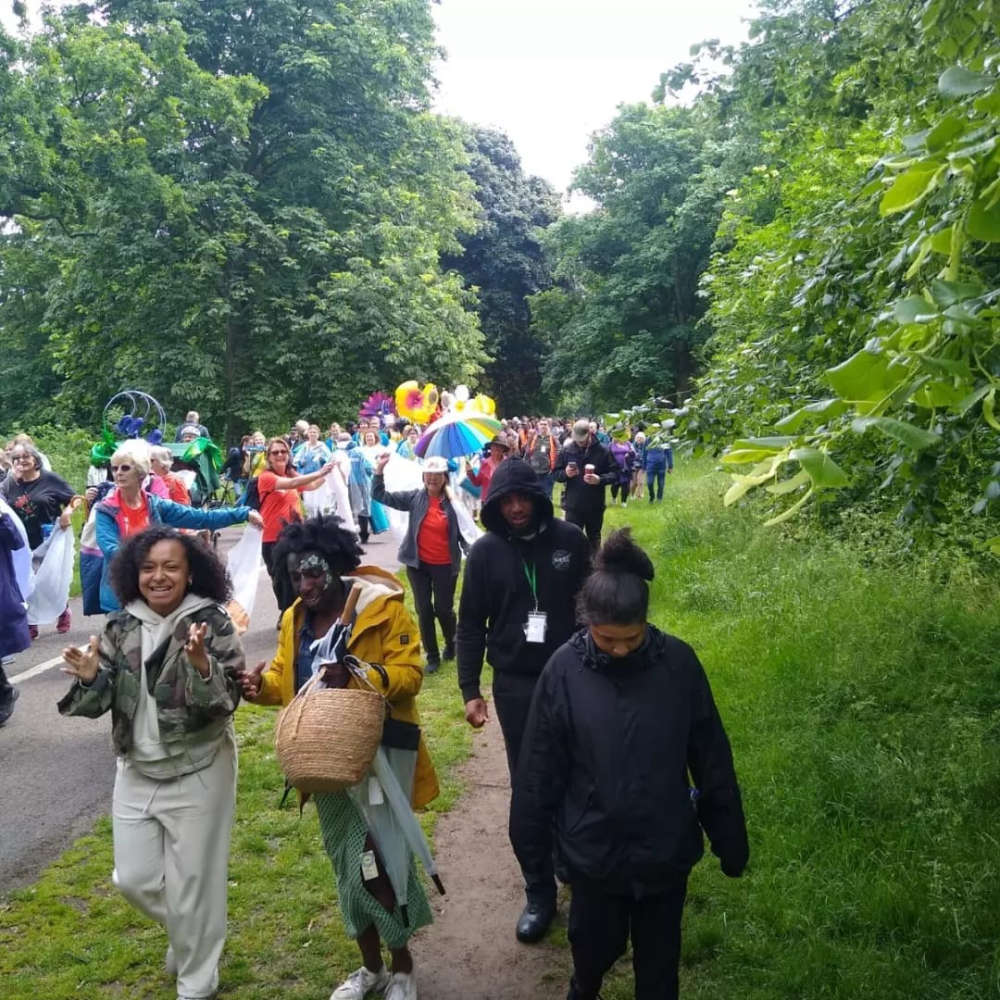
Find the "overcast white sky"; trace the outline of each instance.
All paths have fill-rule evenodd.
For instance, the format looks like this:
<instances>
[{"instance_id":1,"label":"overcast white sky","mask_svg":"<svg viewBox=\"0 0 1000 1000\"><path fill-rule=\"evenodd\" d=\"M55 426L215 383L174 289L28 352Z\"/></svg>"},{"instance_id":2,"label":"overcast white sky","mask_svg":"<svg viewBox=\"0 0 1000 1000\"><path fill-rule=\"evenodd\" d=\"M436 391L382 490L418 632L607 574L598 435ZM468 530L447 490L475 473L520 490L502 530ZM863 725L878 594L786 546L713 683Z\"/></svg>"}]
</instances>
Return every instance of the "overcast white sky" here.
<instances>
[{"instance_id":1,"label":"overcast white sky","mask_svg":"<svg viewBox=\"0 0 1000 1000\"><path fill-rule=\"evenodd\" d=\"M439 42L448 52L447 60L436 68L440 87L436 108L474 123L501 128L514 140L526 171L546 178L561 192L569 186L573 169L586 160L589 135L610 122L619 103L648 100L661 72L687 59L691 44L714 37L730 43L744 39L755 6L752 0L443 0L434 7ZM12 28L12 0L0 0L0 21ZM38 10L41 0L28 0L29 9Z\"/></svg>"},{"instance_id":2,"label":"overcast white sky","mask_svg":"<svg viewBox=\"0 0 1000 1000\"><path fill-rule=\"evenodd\" d=\"M756 5L747 0L472 0L442 0L435 10L440 42L448 52L447 60L436 69L441 86L436 105L439 110L478 124L499 127L514 140L526 171L546 178L560 191L569 186L573 169L585 161L590 135L611 121L619 104L648 100L661 72L689 58L690 45L714 37L730 43L744 40Z\"/></svg>"}]
</instances>

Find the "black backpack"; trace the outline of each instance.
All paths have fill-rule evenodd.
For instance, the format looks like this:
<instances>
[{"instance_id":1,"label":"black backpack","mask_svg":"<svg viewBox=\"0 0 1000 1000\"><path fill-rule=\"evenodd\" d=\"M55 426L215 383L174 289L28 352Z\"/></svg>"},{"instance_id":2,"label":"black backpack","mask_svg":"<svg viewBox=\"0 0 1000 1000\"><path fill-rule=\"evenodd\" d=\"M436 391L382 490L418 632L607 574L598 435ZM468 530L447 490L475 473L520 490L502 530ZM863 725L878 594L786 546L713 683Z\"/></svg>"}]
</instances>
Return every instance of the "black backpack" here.
<instances>
[{"instance_id":1,"label":"black backpack","mask_svg":"<svg viewBox=\"0 0 1000 1000\"><path fill-rule=\"evenodd\" d=\"M260 511L261 505L261 498L259 492L258 477L254 476L249 481L244 495L242 499L242 505L247 506L256 511Z\"/></svg>"}]
</instances>

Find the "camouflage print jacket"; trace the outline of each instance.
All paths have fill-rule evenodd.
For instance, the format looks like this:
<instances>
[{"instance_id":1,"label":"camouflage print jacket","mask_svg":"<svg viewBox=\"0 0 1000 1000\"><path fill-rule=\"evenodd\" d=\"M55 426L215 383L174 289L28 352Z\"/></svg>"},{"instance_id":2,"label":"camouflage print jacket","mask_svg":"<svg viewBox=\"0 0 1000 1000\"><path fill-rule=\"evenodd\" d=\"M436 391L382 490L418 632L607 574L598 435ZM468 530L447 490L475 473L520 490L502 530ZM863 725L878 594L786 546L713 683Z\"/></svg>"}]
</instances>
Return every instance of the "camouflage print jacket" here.
<instances>
[{"instance_id":1,"label":"camouflage print jacket","mask_svg":"<svg viewBox=\"0 0 1000 1000\"><path fill-rule=\"evenodd\" d=\"M157 715L160 737L165 744L184 742L187 736L234 713L239 702L241 690L239 676L245 665L244 653L234 625L224 609L215 605L194 611L178 620L172 636L158 647L146 661L147 681L157 704ZM61 714L96 718L112 709L112 741L117 754L124 755L130 750L133 722L138 705L141 663L141 623L126 611L118 611L109 616L100 641L98 675L88 687L77 681L57 706ZM205 679L191 664L183 651L192 622L207 623L206 647L211 665L210 675Z\"/></svg>"}]
</instances>

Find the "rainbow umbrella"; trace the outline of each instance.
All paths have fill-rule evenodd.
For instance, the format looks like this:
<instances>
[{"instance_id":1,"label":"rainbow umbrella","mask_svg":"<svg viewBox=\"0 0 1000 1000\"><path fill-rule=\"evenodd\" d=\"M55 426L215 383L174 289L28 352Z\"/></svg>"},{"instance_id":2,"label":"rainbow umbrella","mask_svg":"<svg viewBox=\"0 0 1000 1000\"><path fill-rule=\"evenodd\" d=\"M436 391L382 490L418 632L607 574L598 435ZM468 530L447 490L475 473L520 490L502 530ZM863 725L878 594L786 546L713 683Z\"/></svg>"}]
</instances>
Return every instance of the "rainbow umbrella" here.
<instances>
[{"instance_id":1,"label":"rainbow umbrella","mask_svg":"<svg viewBox=\"0 0 1000 1000\"><path fill-rule=\"evenodd\" d=\"M479 452L485 444L502 431L500 420L478 413L450 413L431 424L418 441L414 450L419 457L439 456L447 459L465 456Z\"/></svg>"}]
</instances>

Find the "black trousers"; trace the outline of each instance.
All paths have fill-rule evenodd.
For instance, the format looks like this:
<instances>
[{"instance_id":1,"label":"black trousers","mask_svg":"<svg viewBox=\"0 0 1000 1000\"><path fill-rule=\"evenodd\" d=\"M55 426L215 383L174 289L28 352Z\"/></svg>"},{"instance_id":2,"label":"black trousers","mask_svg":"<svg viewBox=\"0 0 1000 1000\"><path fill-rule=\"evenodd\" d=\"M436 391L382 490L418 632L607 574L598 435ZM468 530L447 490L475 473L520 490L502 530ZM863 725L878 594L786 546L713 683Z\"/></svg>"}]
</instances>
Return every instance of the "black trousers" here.
<instances>
[{"instance_id":1,"label":"black trousers","mask_svg":"<svg viewBox=\"0 0 1000 1000\"><path fill-rule=\"evenodd\" d=\"M454 610L454 596L457 578L453 573L451 564L433 565L421 561L418 568L407 567L407 574L413 593L422 643L428 662L441 662L435 621L440 622L446 648L454 648L456 617Z\"/></svg>"},{"instance_id":2,"label":"black trousers","mask_svg":"<svg viewBox=\"0 0 1000 1000\"><path fill-rule=\"evenodd\" d=\"M624 951L631 935L635 981L634 1000L678 1000L678 973L681 937L681 919L686 891L686 882L666 894L641 898L613 895L587 884L573 882L568 931L574 963L573 981L569 995L580 1000L595 1000L605 975Z\"/></svg>"},{"instance_id":3,"label":"black trousers","mask_svg":"<svg viewBox=\"0 0 1000 1000\"><path fill-rule=\"evenodd\" d=\"M631 481L627 482L619 482L613 483L610 487L610 495L613 500L620 497L623 502L627 502L630 493Z\"/></svg>"},{"instance_id":4,"label":"black trousers","mask_svg":"<svg viewBox=\"0 0 1000 1000\"><path fill-rule=\"evenodd\" d=\"M511 782L513 787L519 753L537 680L536 676L494 671L493 680L493 697L498 720L503 734ZM550 848L544 854L546 862L542 870L529 872L522 870L527 900L544 905L555 905L556 889L552 852Z\"/></svg>"},{"instance_id":5,"label":"black trousers","mask_svg":"<svg viewBox=\"0 0 1000 1000\"><path fill-rule=\"evenodd\" d=\"M276 542L262 543L262 556L271 580L273 590L279 609L279 617L289 607L293 604L297 596L291 586L287 573L276 574L273 559L273 552Z\"/></svg>"},{"instance_id":6,"label":"black trousers","mask_svg":"<svg viewBox=\"0 0 1000 1000\"><path fill-rule=\"evenodd\" d=\"M589 541L592 552L596 552L600 546L604 512L604 507L595 510L582 512L574 510L567 510L565 520L578 526L584 530Z\"/></svg>"},{"instance_id":7,"label":"black trousers","mask_svg":"<svg viewBox=\"0 0 1000 1000\"><path fill-rule=\"evenodd\" d=\"M359 528L359 539L363 545L368 542L370 530L370 517L366 515L358 515L357 520Z\"/></svg>"}]
</instances>

